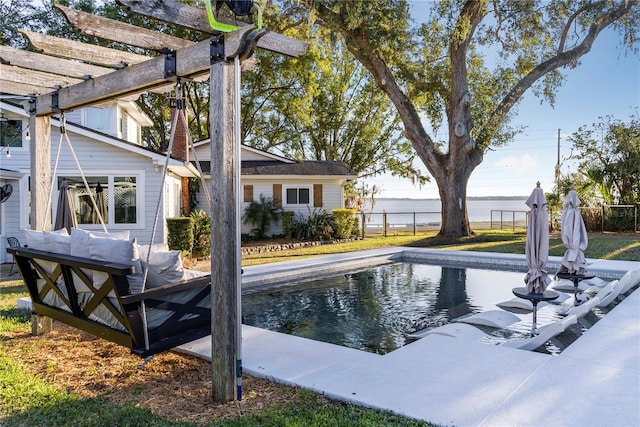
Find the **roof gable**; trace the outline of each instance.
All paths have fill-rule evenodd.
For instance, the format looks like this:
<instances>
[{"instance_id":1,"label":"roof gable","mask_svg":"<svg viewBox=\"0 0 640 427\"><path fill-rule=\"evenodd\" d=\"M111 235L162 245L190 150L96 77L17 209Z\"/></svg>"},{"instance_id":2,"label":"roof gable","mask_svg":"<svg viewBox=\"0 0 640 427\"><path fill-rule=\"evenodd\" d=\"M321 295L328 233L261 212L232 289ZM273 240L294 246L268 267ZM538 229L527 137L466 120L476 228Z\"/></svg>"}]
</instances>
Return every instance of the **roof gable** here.
<instances>
[{"instance_id":1,"label":"roof gable","mask_svg":"<svg viewBox=\"0 0 640 427\"><path fill-rule=\"evenodd\" d=\"M241 158L246 160L257 161L274 161L286 163L296 163L296 161L252 147L251 147L242 143L241 148ZM194 143L194 148L206 146L210 144L210 139L205 139Z\"/></svg>"}]
</instances>

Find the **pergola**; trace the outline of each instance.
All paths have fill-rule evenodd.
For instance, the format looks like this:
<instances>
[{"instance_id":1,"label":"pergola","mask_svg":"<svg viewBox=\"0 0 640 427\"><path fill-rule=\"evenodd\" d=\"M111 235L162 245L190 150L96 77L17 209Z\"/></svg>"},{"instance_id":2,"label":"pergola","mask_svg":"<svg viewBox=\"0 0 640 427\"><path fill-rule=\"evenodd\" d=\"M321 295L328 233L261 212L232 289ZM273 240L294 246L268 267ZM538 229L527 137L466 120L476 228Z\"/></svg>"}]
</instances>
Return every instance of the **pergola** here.
<instances>
[{"instance_id":1,"label":"pergola","mask_svg":"<svg viewBox=\"0 0 640 427\"><path fill-rule=\"evenodd\" d=\"M307 44L280 34L246 25L235 31L221 34L211 30L206 11L169 0L143 2L132 0L116 0L119 4L134 13L208 34L212 37L198 43L56 5L72 26L84 34L158 53L151 57L26 31L20 31L41 54L0 45L0 92L23 101L24 108L30 116L31 190L31 227L40 230L45 229L45 212L51 184L50 159L51 115L87 106L97 106L115 99L136 99L139 94L148 91L165 91L178 79L190 79L208 76L210 80L211 196L216 215L211 218L211 226L215 233L211 240L212 349L213 399L217 402L226 402L241 397L241 320L238 316L240 300L239 184L240 158L239 145L239 106L240 62L251 57L256 48L295 57L306 52Z\"/></svg>"}]
</instances>

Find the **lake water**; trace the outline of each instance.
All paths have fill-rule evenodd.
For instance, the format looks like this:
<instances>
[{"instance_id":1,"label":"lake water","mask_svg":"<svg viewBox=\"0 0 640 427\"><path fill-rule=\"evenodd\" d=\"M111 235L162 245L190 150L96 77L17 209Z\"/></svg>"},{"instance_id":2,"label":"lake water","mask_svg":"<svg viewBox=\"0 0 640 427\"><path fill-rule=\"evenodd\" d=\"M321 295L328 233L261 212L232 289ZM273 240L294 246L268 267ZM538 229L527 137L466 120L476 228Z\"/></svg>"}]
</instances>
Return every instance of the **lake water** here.
<instances>
[{"instance_id":1,"label":"lake water","mask_svg":"<svg viewBox=\"0 0 640 427\"><path fill-rule=\"evenodd\" d=\"M392 213L422 213L421 218L416 219L417 222L427 222L431 223L440 221L441 203L439 199L401 199L381 198L376 200L373 209L373 214ZM481 198L475 199L471 198L467 200L468 213L470 222L482 222L491 221L491 210L516 211L516 220L523 220L525 217L525 212L529 210L525 203L527 197L520 198ZM411 222L413 217L400 218L396 215L393 215L393 222ZM513 217L511 213L503 212L504 220L511 220ZM371 212L371 206L368 200L365 204L365 212ZM500 214L494 211L493 220L495 221L500 219ZM379 222L374 214L373 222Z\"/></svg>"}]
</instances>

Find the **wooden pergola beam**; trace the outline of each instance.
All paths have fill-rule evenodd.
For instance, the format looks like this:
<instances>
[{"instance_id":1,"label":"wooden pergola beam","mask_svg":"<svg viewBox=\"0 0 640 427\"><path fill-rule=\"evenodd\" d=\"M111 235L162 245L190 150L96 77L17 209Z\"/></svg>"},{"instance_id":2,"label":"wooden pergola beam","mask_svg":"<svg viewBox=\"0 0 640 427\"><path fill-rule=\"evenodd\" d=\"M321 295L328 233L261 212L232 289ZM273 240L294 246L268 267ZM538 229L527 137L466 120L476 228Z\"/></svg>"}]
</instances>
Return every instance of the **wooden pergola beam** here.
<instances>
[{"instance_id":1,"label":"wooden pergola beam","mask_svg":"<svg viewBox=\"0 0 640 427\"><path fill-rule=\"evenodd\" d=\"M178 77L190 78L208 74L211 64L212 44L209 39L191 46L175 51L174 68L168 69L169 63L165 54L134 65L70 86L61 88L54 93L40 96L36 99L35 114L39 116L50 115L62 110L72 110L110 99L118 98L128 95L135 94L167 85ZM223 58L232 57L240 51L244 40L251 27L224 35Z\"/></svg>"},{"instance_id":2,"label":"wooden pergola beam","mask_svg":"<svg viewBox=\"0 0 640 427\"><path fill-rule=\"evenodd\" d=\"M3 79L12 81L18 83L47 87L51 90L55 90L57 86L67 86L76 84L82 82L82 79L63 76L46 72L31 70L11 65L0 64L0 75Z\"/></svg>"},{"instance_id":3,"label":"wooden pergola beam","mask_svg":"<svg viewBox=\"0 0 640 427\"><path fill-rule=\"evenodd\" d=\"M42 95L51 92L51 88L30 84L20 83L4 79L0 79L0 84L1 92L8 94L21 96L36 95Z\"/></svg>"},{"instance_id":4,"label":"wooden pergola beam","mask_svg":"<svg viewBox=\"0 0 640 427\"><path fill-rule=\"evenodd\" d=\"M149 50L154 50L159 51L165 48L173 49L175 50L194 45L195 42L139 27L133 25L83 12L60 5L53 6L61 11L71 26L79 30L83 35L94 36L106 40L113 41Z\"/></svg>"},{"instance_id":5,"label":"wooden pergola beam","mask_svg":"<svg viewBox=\"0 0 640 427\"><path fill-rule=\"evenodd\" d=\"M0 46L0 59L8 64L22 68L50 73L81 79L90 76L94 77L106 74L115 71L111 68L107 68L56 57L14 48L7 46Z\"/></svg>"},{"instance_id":6,"label":"wooden pergola beam","mask_svg":"<svg viewBox=\"0 0 640 427\"><path fill-rule=\"evenodd\" d=\"M25 36L34 48L49 55L66 58L74 58L89 63L114 68L122 68L128 65L140 63L149 59L149 57L132 53L89 44L71 40L59 38L21 29L19 32Z\"/></svg>"},{"instance_id":7,"label":"wooden pergola beam","mask_svg":"<svg viewBox=\"0 0 640 427\"><path fill-rule=\"evenodd\" d=\"M116 2L132 12L150 17L166 22L209 34L220 34L211 28L208 19L206 11L203 9L197 8L171 0L160 0L145 2L137 0L116 0ZM257 43L257 47L263 49L293 57L298 57L306 52L309 43L300 41L278 33L268 31ZM222 22L240 26L246 26L246 24L220 17L219 21Z\"/></svg>"}]
</instances>

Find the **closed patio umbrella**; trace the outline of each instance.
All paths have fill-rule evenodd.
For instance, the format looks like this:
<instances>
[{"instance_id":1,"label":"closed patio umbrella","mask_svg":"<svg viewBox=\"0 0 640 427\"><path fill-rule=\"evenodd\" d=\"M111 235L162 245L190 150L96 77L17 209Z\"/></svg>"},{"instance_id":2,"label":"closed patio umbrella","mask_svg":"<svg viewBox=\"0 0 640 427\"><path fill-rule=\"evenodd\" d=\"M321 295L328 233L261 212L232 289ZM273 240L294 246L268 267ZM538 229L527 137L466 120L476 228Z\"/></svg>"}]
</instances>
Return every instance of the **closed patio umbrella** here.
<instances>
[{"instance_id":1,"label":"closed patio umbrella","mask_svg":"<svg viewBox=\"0 0 640 427\"><path fill-rule=\"evenodd\" d=\"M73 201L70 194L68 182L64 179L60 186L55 221L54 226L54 230L59 230L65 227L70 234L72 227L77 227L77 221Z\"/></svg>"},{"instance_id":2,"label":"closed patio umbrella","mask_svg":"<svg viewBox=\"0 0 640 427\"><path fill-rule=\"evenodd\" d=\"M104 218L107 212L106 203L104 195L104 190L100 183L98 183L95 190L96 192L96 198L95 203L96 201L97 210L92 211L92 223L97 224L104 224Z\"/></svg>"},{"instance_id":3,"label":"closed patio umbrella","mask_svg":"<svg viewBox=\"0 0 640 427\"><path fill-rule=\"evenodd\" d=\"M561 218L561 234L563 243L567 249L561 261L561 266L559 272L576 273L584 273L586 266L586 260L584 253L588 245L588 238L585 224L579 209L580 201L575 190L571 189L565 198Z\"/></svg>"},{"instance_id":4,"label":"closed patio umbrella","mask_svg":"<svg viewBox=\"0 0 640 427\"><path fill-rule=\"evenodd\" d=\"M549 245L549 236L548 213L544 193L538 182L536 187L525 203L530 208L526 236L526 244L525 251L528 268L525 278L526 288L529 293L543 293L551 281L545 268L548 259Z\"/></svg>"}]
</instances>

